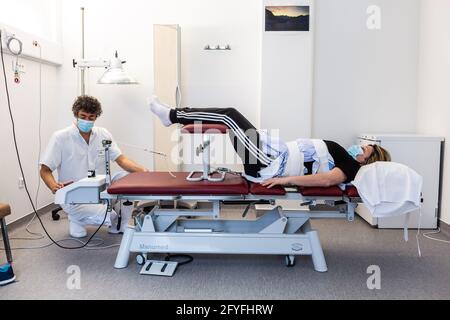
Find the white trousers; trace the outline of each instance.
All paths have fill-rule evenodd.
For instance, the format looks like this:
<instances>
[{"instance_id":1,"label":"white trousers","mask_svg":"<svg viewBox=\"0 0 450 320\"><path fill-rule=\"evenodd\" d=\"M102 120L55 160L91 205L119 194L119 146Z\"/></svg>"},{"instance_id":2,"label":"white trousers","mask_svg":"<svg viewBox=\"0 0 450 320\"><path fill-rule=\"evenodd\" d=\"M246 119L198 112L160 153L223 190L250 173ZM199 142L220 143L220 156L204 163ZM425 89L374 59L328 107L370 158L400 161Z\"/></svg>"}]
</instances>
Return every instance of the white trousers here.
<instances>
[{"instance_id":1,"label":"white trousers","mask_svg":"<svg viewBox=\"0 0 450 320\"><path fill-rule=\"evenodd\" d=\"M107 204L86 204L72 205L64 204L60 206L68 215L69 222L70 221L78 222L79 224L90 225L101 225L104 219L107 212ZM104 225L108 227L112 225L112 221L118 216L116 212L121 209L124 217L130 217L134 206L123 206L120 200L118 203L113 203L114 209L109 213L107 215ZM115 174L112 178L113 182L118 180L126 176L128 172L122 171Z\"/></svg>"}]
</instances>

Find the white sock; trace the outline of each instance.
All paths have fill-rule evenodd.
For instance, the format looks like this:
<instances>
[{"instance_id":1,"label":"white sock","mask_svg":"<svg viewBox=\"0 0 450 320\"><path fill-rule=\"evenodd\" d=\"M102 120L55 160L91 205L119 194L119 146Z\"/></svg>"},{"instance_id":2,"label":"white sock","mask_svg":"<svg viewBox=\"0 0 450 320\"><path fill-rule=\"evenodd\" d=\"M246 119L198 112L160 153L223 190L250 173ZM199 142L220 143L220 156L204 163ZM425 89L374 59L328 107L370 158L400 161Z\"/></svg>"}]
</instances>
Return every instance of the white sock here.
<instances>
[{"instance_id":1,"label":"white sock","mask_svg":"<svg viewBox=\"0 0 450 320\"><path fill-rule=\"evenodd\" d=\"M160 102L157 96L153 95L151 99L148 99L148 103L150 107L150 110L157 116L158 116L164 126L168 127L173 124L172 123L170 119L170 112L171 108L163 103Z\"/></svg>"}]
</instances>

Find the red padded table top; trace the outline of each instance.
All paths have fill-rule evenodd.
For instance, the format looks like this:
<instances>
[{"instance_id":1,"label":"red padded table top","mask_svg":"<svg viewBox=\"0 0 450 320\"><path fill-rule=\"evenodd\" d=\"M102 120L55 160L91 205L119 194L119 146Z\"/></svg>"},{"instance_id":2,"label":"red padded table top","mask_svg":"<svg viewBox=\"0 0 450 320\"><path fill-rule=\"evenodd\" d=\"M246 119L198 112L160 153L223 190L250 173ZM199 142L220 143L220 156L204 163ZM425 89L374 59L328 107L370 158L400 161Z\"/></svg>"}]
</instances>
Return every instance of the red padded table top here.
<instances>
[{"instance_id":1,"label":"red padded table top","mask_svg":"<svg viewBox=\"0 0 450 320\"><path fill-rule=\"evenodd\" d=\"M341 197L344 195L344 191L342 191L339 187L335 186L327 188L319 187L299 187L299 191L303 196L308 197Z\"/></svg>"},{"instance_id":2,"label":"red padded table top","mask_svg":"<svg viewBox=\"0 0 450 320\"><path fill-rule=\"evenodd\" d=\"M108 193L114 195L217 195L246 195L251 194L265 196L283 196L287 193L285 189L279 186L269 189L257 183L248 182L243 178L237 175L227 174L224 182L212 182L206 181L196 182L192 182L185 180L190 173L184 172L175 172L176 179L167 172L146 172L144 173L133 173L113 183L108 189ZM338 186L329 188L299 187L299 192L306 197L341 197L346 195L352 198L360 197L355 187L349 187L344 193Z\"/></svg>"},{"instance_id":3,"label":"red padded table top","mask_svg":"<svg viewBox=\"0 0 450 320\"><path fill-rule=\"evenodd\" d=\"M108 193L114 195L118 194L125 195L245 195L249 194L247 181L239 176L227 174L224 182L212 182L206 181L196 182L192 182L185 180L190 173L182 172L177 172L173 174L177 177L173 178L168 172L147 172L143 173L132 173L113 183L108 189Z\"/></svg>"},{"instance_id":4,"label":"red padded table top","mask_svg":"<svg viewBox=\"0 0 450 320\"><path fill-rule=\"evenodd\" d=\"M227 134L229 129L226 125L220 124L190 124L185 126L180 130L184 134L206 134L204 133L211 134Z\"/></svg>"},{"instance_id":5,"label":"red padded table top","mask_svg":"<svg viewBox=\"0 0 450 320\"><path fill-rule=\"evenodd\" d=\"M250 193L254 195L269 196L282 196L286 195L286 191L283 187L279 186L276 186L270 189L265 187L258 183L255 183L249 182L249 185Z\"/></svg>"},{"instance_id":6,"label":"red padded table top","mask_svg":"<svg viewBox=\"0 0 450 320\"><path fill-rule=\"evenodd\" d=\"M360 196L358 191L356 187L352 186L348 186L350 187L347 187L346 192L345 192L348 197L353 198L359 198Z\"/></svg>"}]
</instances>

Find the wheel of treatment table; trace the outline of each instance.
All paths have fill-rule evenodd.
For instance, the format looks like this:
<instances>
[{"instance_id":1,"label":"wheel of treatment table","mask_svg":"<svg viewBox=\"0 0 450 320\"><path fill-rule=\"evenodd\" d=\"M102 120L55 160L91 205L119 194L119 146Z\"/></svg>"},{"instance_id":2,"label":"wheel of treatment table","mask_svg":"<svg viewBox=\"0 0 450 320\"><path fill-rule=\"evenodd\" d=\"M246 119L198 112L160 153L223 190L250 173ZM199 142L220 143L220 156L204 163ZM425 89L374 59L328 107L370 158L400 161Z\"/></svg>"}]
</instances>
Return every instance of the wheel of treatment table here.
<instances>
[{"instance_id":1,"label":"wheel of treatment table","mask_svg":"<svg viewBox=\"0 0 450 320\"><path fill-rule=\"evenodd\" d=\"M146 259L144 255L142 254L138 254L136 257L136 261L138 265L144 265L146 261Z\"/></svg>"}]
</instances>

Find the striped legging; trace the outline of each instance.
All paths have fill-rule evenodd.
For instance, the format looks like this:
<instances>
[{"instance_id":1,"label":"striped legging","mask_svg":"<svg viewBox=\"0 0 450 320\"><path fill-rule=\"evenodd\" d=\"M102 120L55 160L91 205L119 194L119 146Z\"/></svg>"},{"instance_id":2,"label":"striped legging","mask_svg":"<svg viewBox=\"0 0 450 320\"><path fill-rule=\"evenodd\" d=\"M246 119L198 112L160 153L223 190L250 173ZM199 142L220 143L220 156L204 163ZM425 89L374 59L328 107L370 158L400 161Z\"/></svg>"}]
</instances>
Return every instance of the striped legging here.
<instances>
[{"instance_id":1,"label":"striped legging","mask_svg":"<svg viewBox=\"0 0 450 320\"><path fill-rule=\"evenodd\" d=\"M230 130L229 135L235 150L243 162L245 173L250 176L258 177L258 172L272 163L273 159L262 151L261 145L260 136L256 129L240 112L233 108L183 108L179 109L172 109L170 115L170 120L174 123L179 123L185 125L200 122L211 124L216 123L220 123L226 125Z\"/></svg>"}]
</instances>

